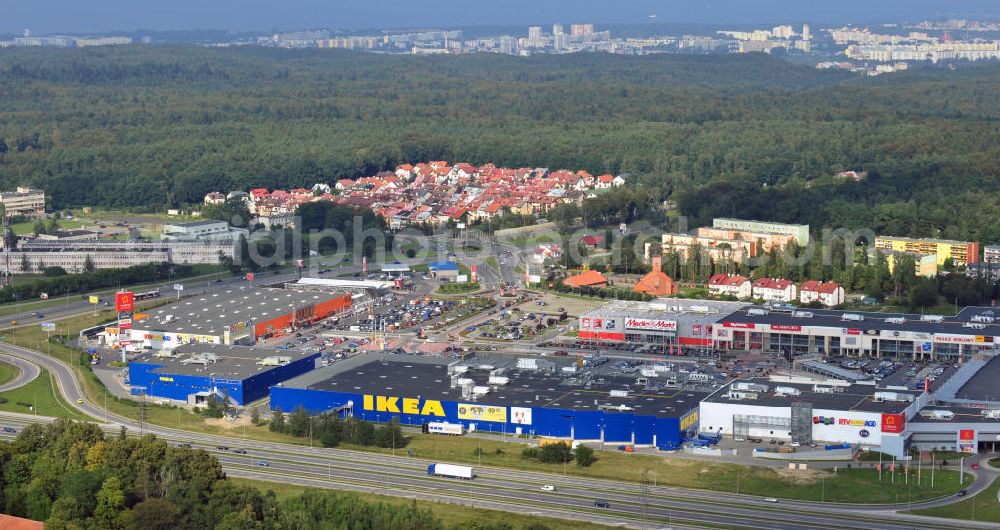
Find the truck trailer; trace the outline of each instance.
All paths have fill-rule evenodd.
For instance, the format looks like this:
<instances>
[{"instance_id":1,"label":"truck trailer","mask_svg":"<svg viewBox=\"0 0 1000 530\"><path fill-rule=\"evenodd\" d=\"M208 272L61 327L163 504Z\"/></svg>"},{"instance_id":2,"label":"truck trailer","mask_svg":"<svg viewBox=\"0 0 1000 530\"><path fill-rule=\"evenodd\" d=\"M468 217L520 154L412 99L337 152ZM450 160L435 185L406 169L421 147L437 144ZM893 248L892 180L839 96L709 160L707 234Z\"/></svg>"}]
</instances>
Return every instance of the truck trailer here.
<instances>
[{"instance_id":1,"label":"truck trailer","mask_svg":"<svg viewBox=\"0 0 1000 530\"><path fill-rule=\"evenodd\" d=\"M464 428L462 424L449 423L445 422L429 422L424 425L423 431L427 433L459 436L464 434Z\"/></svg>"},{"instance_id":2,"label":"truck trailer","mask_svg":"<svg viewBox=\"0 0 1000 530\"><path fill-rule=\"evenodd\" d=\"M438 463L428 465L427 474L431 476L438 476L468 480L472 479L476 476L472 467Z\"/></svg>"}]
</instances>

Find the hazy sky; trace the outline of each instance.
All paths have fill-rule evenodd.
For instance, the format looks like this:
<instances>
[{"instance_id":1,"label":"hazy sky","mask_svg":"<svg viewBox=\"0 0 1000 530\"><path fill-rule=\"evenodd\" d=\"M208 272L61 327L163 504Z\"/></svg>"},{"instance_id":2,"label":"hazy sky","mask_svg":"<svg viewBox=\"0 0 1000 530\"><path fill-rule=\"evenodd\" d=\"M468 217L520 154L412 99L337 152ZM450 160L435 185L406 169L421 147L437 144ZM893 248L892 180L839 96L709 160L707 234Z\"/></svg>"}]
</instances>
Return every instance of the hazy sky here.
<instances>
[{"instance_id":1,"label":"hazy sky","mask_svg":"<svg viewBox=\"0 0 1000 530\"><path fill-rule=\"evenodd\" d=\"M654 20L661 23L758 23L811 21L816 22L863 22L922 19L926 17L959 16L971 17L1000 16L1000 0L0 0L0 32L19 32L28 27L35 32L78 32L145 29L202 29L257 30L304 28L308 27L353 28L482 25L508 25L548 24L552 22L639 23Z\"/></svg>"}]
</instances>

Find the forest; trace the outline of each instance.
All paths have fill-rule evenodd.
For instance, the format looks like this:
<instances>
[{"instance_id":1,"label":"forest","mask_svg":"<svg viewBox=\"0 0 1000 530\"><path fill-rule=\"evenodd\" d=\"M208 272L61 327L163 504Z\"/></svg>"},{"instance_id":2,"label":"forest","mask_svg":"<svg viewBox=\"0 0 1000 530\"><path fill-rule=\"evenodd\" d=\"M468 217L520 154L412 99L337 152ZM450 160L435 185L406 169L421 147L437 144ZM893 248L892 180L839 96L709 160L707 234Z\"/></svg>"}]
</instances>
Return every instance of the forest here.
<instances>
[{"instance_id":1,"label":"forest","mask_svg":"<svg viewBox=\"0 0 1000 530\"><path fill-rule=\"evenodd\" d=\"M807 223L816 227L867 227L886 234L1000 241L1000 191L997 186L1000 155L1000 66L959 63L955 68L925 67L875 79L815 69L764 55L723 56L663 55L628 57L594 54L527 57L480 55L437 57L384 56L333 50L281 50L250 47L221 49L167 45L75 50L10 49L0 55L0 189L26 183L49 191L53 208L85 205L153 210L200 202L206 191L305 185L373 174L404 162L444 160L624 173L648 204L617 212L625 219L669 199L695 226L717 215ZM859 179L836 177L842 171L858 171Z\"/></svg>"},{"instance_id":2,"label":"forest","mask_svg":"<svg viewBox=\"0 0 1000 530\"><path fill-rule=\"evenodd\" d=\"M105 435L98 425L61 419L47 425L34 424L24 428L13 442L0 442L0 512L42 521L49 530L174 530L186 529L245 530L310 530L318 528L365 530L546 530L546 525L534 522L520 529L504 523L470 520L446 526L429 511L414 504L391 504L364 500L357 494L315 490L280 499L272 492L228 480L217 458L201 450L171 446L150 434L140 438Z\"/></svg>"}]
</instances>

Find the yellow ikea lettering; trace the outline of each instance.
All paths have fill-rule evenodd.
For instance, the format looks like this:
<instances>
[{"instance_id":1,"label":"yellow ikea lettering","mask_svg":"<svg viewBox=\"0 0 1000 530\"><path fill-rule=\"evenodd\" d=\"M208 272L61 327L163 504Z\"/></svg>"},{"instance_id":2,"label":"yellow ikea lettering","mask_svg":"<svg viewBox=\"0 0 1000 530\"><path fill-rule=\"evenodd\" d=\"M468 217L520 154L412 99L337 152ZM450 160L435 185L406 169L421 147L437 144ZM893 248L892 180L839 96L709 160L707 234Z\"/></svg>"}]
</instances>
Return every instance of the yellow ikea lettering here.
<instances>
[{"instance_id":1,"label":"yellow ikea lettering","mask_svg":"<svg viewBox=\"0 0 1000 530\"><path fill-rule=\"evenodd\" d=\"M444 409L439 400L425 400L421 406L419 398L403 398L383 396L378 396L365 394L363 397L363 409L370 411L411 414L418 415L445 417Z\"/></svg>"},{"instance_id":2,"label":"yellow ikea lettering","mask_svg":"<svg viewBox=\"0 0 1000 530\"><path fill-rule=\"evenodd\" d=\"M397 403L399 399L395 397L377 396L376 399L376 410L380 412L390 412L399 413L400 411Z\"/></svg>"},{"instance_id":3,"label":"yellow ikea lettering","mask_svg":"<svg viewBox=\"0 0 1000 530\"><path fill-rule=\"evenodd\" d=\"M430 416L435 416L444 417L445 415L440 401L434 400L425 400L421 413L421 415Z\"/></svg>"}]
</instances>

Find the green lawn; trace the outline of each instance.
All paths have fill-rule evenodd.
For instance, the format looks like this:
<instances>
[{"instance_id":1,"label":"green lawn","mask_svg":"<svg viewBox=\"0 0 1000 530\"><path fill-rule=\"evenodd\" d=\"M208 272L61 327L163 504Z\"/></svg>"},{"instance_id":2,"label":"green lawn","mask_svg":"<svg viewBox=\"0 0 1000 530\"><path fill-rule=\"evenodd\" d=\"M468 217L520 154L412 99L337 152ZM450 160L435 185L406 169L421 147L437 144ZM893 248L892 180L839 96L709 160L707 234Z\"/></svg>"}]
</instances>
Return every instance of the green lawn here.
<instances>
[{"instance_id":1,"label":"green lawn","mask_svg":"<svg viewBox=\"0 0 1000 530\"><path fill-rule=\"evenodd\" d=\"M997 499L998 492L1000 492L1000 480L995 480L990 486L975 496L965 499L959 502L938 507L912 511L913 514L954 519L1000 523L1000 503Z\"/></svg>"},{"instance_id":2,"label":"green lawn","mask_svg":"<svg viewBox=\"0 0 1000 530\"><path fill-rule=\"evenodd\" d=\"M472 522L483 524L494 523L506 523L517 529L526 527L531 523L541 524L550 530L607 530L615 527L591 523L584 521L573 521L505 512L427 501L415 501L421 509L428 509L449 528ZM273 491L279 501L293 497L314 488L238 478L227 479L237 484L255 487L263 492ZM400 505L413 503L413 500L390 496L358 494L357 501L365 503L379 503L389 505Z\"/></svg>"},{"instance_id":3,"label":"green lawn","mask_svg":"<svg viewBox=\"0 0 1000 530\"><path fill-rule=\"evenodd\" d=\"M8 382L14 379L18 375L19 371L15 366L2 362L0 362L0 385Z\"/></svg>"},{"instance_id":4,"label":"green lawn","mask_svg":"<svg viewBox=\"0 0 1000 530\"><path fill-rule=\"evenodd\" d=\"M439 286L437 290L438 294L461 294L478 291L481 286L477 283L447 283Z\"/></svg>"},{"instance_id":5,"label":"green lawn","mask_svg":"<svg viewBox=\"0 0 1000 530\"><path fill-rule=\"evenodd\" d=\"M11 228L16 235L22 235L33 234L33 232L36 221L27 221L25 222L12 224ZM85 223L77 220L69 220L61 219L57 221L59 229L63 230L84 228ZM43 223L47 223L48 220L43 220Z\"/></svg>"},{"instance_id":6,"label":"green lawn","mask_svg":"<svg viewBox=\"0 0 1000 530\"><path fill-rule=\"evenodd\" d=\"M50 373L43 369L35 380L19 388L4 392L0 392L0 396L8 401L0 404L0 410L4 411L55 417L67 417L82 420L87 418L68 405L56 391Z\"/></svg>"},{"instance_id":7,"label":"green lawn","mask_svg":"<svg viewBox=\"0 0 1000 530\"><path fill-rule=\"evenodd\" d=\"M407 448L415 457L448 461L474 465L505 467L527 470L545 470L555 473L565 472L571 475L635 482L641 482L643 470L647 468L658 485L663 485L735 493L738 480L740 493L803 500L877 504L906 502L908 492L912 501L932 499L952 494L960 489L957 471L936 471L934 489L929 486L929 472L924 470L920 485L914 484L912 473L910 484L906 484L900 472L893 482L887 472L880 483L876 469L813 470L799 473L778 469L676 459L661 456L633 454L615 451L596 451L597 461L590 468L579 468L571 463L567 466L542 464L521 459L523 444L485 440L468 437L443 437L426 434L413 434ZM384 449L358 448L378 452L392 452ZM477 454L477 447L482 447L482 457Z\"/></svg>"}]
</instances>

